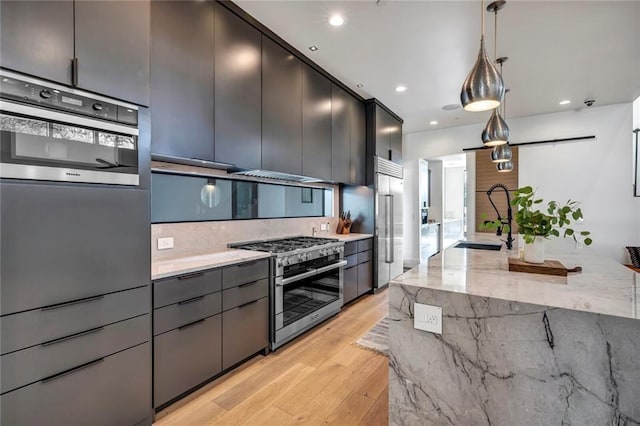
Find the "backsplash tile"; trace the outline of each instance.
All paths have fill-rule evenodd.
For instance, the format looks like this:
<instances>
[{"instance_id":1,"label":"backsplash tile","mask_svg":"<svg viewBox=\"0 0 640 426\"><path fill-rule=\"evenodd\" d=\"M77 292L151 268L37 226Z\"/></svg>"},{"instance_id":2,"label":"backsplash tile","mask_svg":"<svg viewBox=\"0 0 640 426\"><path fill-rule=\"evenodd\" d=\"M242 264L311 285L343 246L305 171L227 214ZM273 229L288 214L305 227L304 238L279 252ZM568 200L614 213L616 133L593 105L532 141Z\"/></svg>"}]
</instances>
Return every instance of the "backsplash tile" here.
<instances>
[{"instance_id":1,"label":"backsplash tile","mask_svg":"<svg viewBox=\"0 0 640 426\"><path fill-rule=\"evenodd\" d=\"M225 251L228 243L301 235L311 236L314 226L319 237L328 236L334 233L337 226L337 217L315 217L313 218L289 218L283 219L249 220L157 224L151 225L152 247L152 261L158 261ZM157 250L157 238L174 237L174 248L169 250ZM320 231L320 225L329 222L329 231Z\"/></svg>"}]
</instances>

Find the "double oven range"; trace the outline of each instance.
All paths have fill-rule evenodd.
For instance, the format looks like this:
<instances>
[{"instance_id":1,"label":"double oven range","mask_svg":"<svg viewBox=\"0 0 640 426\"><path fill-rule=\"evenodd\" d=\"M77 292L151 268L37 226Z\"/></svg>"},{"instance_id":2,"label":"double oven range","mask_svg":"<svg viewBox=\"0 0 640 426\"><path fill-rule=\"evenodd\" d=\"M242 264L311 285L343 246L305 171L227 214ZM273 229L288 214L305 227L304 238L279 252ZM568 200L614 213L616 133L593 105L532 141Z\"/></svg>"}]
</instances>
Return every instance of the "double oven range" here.
<instances>
[{"instance_id":1,"label":"double oven range","mask_svg":"<svg viewBox=\"0 0 640 426\"><path fill-rule=\"evenodd\" d=\"M343 268L348 263L344 259L344 243L336 239L309 237L291 237L287 238L233 244L229 246L234 248L267 252L271 252L271 276L270 295L271 302L270 335L271 349L274 350L321 322L340 311L343 303Z\"/></svg>"}]
</instances>

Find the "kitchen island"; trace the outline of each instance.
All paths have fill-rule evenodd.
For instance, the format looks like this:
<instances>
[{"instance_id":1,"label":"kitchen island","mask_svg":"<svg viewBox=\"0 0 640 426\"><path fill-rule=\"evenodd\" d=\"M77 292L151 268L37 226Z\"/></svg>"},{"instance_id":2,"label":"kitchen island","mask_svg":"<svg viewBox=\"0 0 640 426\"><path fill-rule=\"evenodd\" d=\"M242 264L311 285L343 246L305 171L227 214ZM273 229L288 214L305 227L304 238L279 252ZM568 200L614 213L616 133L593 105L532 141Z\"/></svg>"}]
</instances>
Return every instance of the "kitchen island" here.
<instances>
[{"instance_id":1,"label":"kitchen island","mask_svg":"<svg viewBox=\"0 0 640 426\"><path fill-rule=\"evenodd\" d=\"M582 266L583 272L561 277L508 271L508 257L517 257L518 250L506 251L504 247L499 251L451 248L391 281L389 298L390 308L390 341L389 416L390 424L423 425L625 425L640 424L640 324L638 311L637 274L612 260L596 257L586 250L547 254L547 258L560 260L566 267ZM442 308L442 335L414 329L414 306L416 302ZM468 239L476 241L492 237L475 235Z\"/></svg>"}]
</instances>

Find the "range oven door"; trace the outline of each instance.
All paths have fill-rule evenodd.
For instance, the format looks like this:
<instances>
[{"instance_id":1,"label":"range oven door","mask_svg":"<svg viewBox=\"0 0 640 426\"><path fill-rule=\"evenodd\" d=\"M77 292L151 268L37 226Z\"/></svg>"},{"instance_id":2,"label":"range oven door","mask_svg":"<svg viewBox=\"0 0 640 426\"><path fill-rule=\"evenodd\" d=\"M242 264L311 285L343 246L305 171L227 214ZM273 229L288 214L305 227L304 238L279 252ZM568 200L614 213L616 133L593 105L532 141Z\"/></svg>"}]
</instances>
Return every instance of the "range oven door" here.
<instances>
[{"instance_id":1,"label":"range oven door","mask_svg":"<svg viewBox=\"0 0 640 426\"><path fill-rule=\"evenodd\" d=\"M3 100L0 104L0 177L6 178L131 185L138 185L138 128L76 115Z\"/></svg>"},{"instance_id":2,"label":"range oven door","mask_svg":"<svg viewBox=\"0 0 640 426\"><path fill-rule=\"evenodd\" d=\"M346 260L339 259L331 264L307 271L292 277L276 279L275 294L275 336L276 344L285 342L326 318L338 312L342 306L343 296L343 269L346 264Z\"/></svg>"}]
</instances>

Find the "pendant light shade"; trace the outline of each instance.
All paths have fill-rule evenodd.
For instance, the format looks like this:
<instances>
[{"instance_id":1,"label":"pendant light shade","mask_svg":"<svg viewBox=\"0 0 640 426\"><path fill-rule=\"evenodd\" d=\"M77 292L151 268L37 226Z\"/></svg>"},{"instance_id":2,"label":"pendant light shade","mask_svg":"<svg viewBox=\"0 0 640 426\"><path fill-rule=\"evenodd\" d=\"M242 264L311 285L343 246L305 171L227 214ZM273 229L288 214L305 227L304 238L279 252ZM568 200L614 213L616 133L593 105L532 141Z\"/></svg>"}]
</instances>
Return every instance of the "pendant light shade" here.
<instances>
[{"instance_id":1,"label":"pendant light shade","mask_svg":"<svg viewBox=\"0 0 640 426\"><path fill-rule=\"evenodd\" d=\"M492 113L490 118L485 128L482 133L482 141L484 145L489 147L494 146L502 145L506 144L509 138L509 127L499 112L497 107L495 108Z\"/></svg>"},{"instance_id":2,"label":"pendant light shade","mask_svg":"<svg viewBox=\"0 0 640 426\"><path fill-rule=\"evenodd\" d=\"M484 41L484 37L482 35L479 54L475 64L463 83L460 96L462 105L465 110L474 112L485 111L496 108L500 105L504 94L504 84L500 74L486 53Z\"/></svg>"},{"instance_id":3,"label":"pendant light shade","mask_svg":"<svg viewBox=\"0 0 640 426\"><path fill-rule=\"evenodd\" d=\"M491 161L495 163L500 163L510 161L512 160L512 152L511 148L508 143L503 145L495 146L491 153Z\"/></svg>"},{"instance_id":4,"label":"pendant light shade","mask_svg":"<svg viewBox=\"0 0 640 426\"><path fill-rule=\"evenodd\" d=\"M504 173L505 172L509 172L513 171L513 162L510 160L505 162L497 163L496 167L498 172Z\"/></svg>"}]
</instances>

